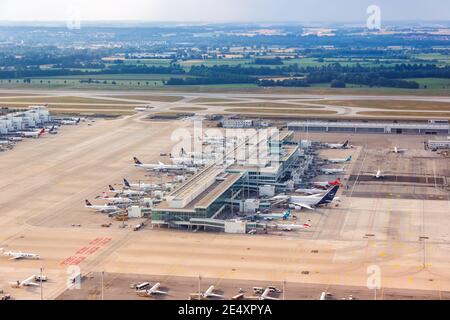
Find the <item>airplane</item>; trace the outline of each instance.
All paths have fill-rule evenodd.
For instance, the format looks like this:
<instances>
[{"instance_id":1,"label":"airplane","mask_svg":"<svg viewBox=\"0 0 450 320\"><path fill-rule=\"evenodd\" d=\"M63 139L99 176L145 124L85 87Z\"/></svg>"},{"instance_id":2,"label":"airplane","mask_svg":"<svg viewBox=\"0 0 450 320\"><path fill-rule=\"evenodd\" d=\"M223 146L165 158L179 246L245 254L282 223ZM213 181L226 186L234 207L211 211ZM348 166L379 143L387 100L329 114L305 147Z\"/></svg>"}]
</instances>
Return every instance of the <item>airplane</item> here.
<instances>
[{"instance_id":1,"label":"airplane","mask_svg":"<svg viewBox=\"0 0 450 320\"><path fill-rule=\"evenodd\" d=\"M133 159L136 167L140 167L146 169L146 170L157 171L173 171L186 170L189 168L184 165L167 165L161 162L158 162L158 164L144 164L135 157Z\"/></svg>"},{"instance_id":2,"label":"airplane","mask_svg":"<svg viewBox=\"0 0 450 320\"><path fill-rule=\"evenodd\" d=\"M144 191L140 191L127 189L117 190L111 185L109 185L109 191L115 193L130 197L136 197L145 195L145 193Z\"/></svg>"},{"instance_id":3,"label":"airplane","mask_svg":"<svg viewBox=\"0 0 450 320\"><path fill-rule=\"evenodd\" d=\"M325 192L325 190L324 189L312 188L302 188L294 190L296 191L294 192L298 193L302 193L312 195L317 194L321 194Z\"/></svg>"},{"instance_id":4,"label":"airplane","mask_svg":"<svg viewBox=\"0 0 450 320\"><path fill-rule=\"evenodd\" d=\"M327 162L332 163L339 164L337 163L342 163L351 162L352 160L352 156L347 157L349 158L343 159L326 159Z\"/></svg>"},{"instance_id":5,"label":"airplane","mask_svg":"<svg viewBox=\"0 0 450 320\"><path fill-rule=\"evenodd\" d=\"M107 200L109 204L113 204L114 205L130 203L132 202L132 200L128 198L118 197L117 195L113 197L108 196L104 191L102 195L100 198L104 200Z\"/></svg>"},{"instance_id":6,"label":"airplane","mask_svg":"<svg viewBox=\"0 0 450 320\"><path fill-rule=\"evenodd\" d=\"M8 141L14 142L23 141L23 138L21 137L10 137L9 136Z\"/></svg>"},{"instance_id":7,"label":"airplane","mask_svg":"<svg viewBox=\"0 0 450 320\"><path fill-rule=\"evenodd\" d=\"M160 283L156 283L154 286L149 289L143 290L138 291L138 294L143 294L147 296L150 296L158 294L163 295L167 295L168 293L164 291L160 291L159 289L161 285Z\"/></svg>"},{"instance_id":8,"label":"airplane","mask_svg":"<svg viewBox=\"0 0 450 320\"><path fill-rule=\"evenodd\" d=\"M34 131L19 131L17 132L23 136L23 137L28 138L38 138L43 135L45 134L45 128L42 128L42 129Z\"/></svg>"},{"instance_id":9,"label":"airplane","mask_svg":"<svg viewBox=\"0 0 450 320\"><path fill-rule=\"evenodd\" d=\"M200 293L200 298L208 299L209 298L224 298L224 296L222 295L216 294L214 293L215 289L215 288L212 284L204 293ZM199 293L193 293L192 296L199 296Z\"/></svg>"},{"instance_id":10,"label":"airplane","mask_svg":"<svg viewBox=\"0 0 450 320\"><path fill-rule=\"evenodd\" d=\"M269 296L269 293L273 292L271 288L266 288L259 298L259 300L280 300L277 298Z\"/></svg>"},{"instance_id":11,"label":"airplane","mask_svg":"<svg viewBox=\"0 0 450 320\"><path fill-rule=\"evenodd\" d=\"M375 173L377 174L371 175L375 178L378 179L382 179L386 176L384 175L383 175L381 170L379 170Z\"/></svg>"},{"instance_id":12,"label":"airplane","mask_svg":"<svg viewBox=\"0 0 450 320\"><path fill-rule=\"evenodd\" d=\"M85 200L85 207L91 209L92 209L98 212L107 213L115 212L121 210L120 208L115 205L107 205L109 204L101 205L93 205L87 200Z\"/></svg>"},{"instance_id":13,"label":"airplane","mask_svg":"<svg viewBox=\"0 0 450 320\"><path fill-rule=\"evenodd\" d=\"M341 181L340 178L338 178L334 181L326 182L313 182L313 185L323 188L327 188L331 186L341 185Z\"/></svg>"},{"instance_id":14,"label":"airplane","mask_svg":"<svg viewBox=\"0 0 450 320\"><path fill-rule=\"evenodd\" d=\"M341 173L345 173L345 169L341 168L336 169L332 168L322 168L321 171L326 174L332 174Z\"/></svg>"},{"instance_id":15,"label":"airplane","mask_svg":"<svg viewBox=\"0 0 450 320\"><path fill-rule=\"evenodd\" d=\"M172 162L176 165L195 166L203 166L207 164L210 160L204 159L186 158L171 158Z\"/></svg>"},{"instance_id":16,"label":"airplane","mask_svg":"<svg viewBox=\"0 0 450 320\"><path fill-rule=\"evenodd\" d=\"M349 141L348 140L343 143L337 144L335 144L325 143L324 146L328 147L326 148L335 149L347 149L349 145Z\"/></svg>"},{"instance_id":17,"label":"airplane","mask_svg":"<svg viewBox=\"0 0 450 320\"><path fill-rule=\"evenodd\" d=\"M304 229L308 229L312 226L308 223L306 223L304 224L299 225L295 224L279 224L277 225L277 229L279 229L283 231L291 231Z\"/></svg>"},{"instance_id":18,"label":"airplane","mask_svg":"<svg viewBox=\"0 0 450 320\"><path fill-rule=\"evenodd\" d=\"M0 252L2 252L4 256L7 256L12 257L9 260L29 259L34 259L39 260L40 258L40 256L38 254L30 253L14 252L10 251L5 252L3 248L0 248Z\"/></svg>"},{"instance_id":19,"label":"airplane","mask_svg":"<svg viewBox=\"0 0 450 320\"><path fill-rule=\"evenodd\" d=\"M28 286L40 287L40 283L33 282L35 281L41 281L41 278L35 275L33 275L22 281L17 281L16 283L12 283L12 286L16 288L18 288ZM44 281L43 278L42 281Z\"/></svg>"},{"instance_id":20,"label":"airplane","mask_svg":"<svg viewBox=\"0 0 450 320\"><path fill-rule=\"evenodd\" d=\"M394 146L396 147L394 147L392 152L397 154L399 153L403 153L407 151L407 149L399 149L401 148Z\"/></svg>"},{"instance_id":21,"label":"airplane","mask_svg":"<svg viewBox=\"0 0 450 320\"><path fill-rule=\"evenodd\" d=\"M49 130L48 132L51 134L57 134L58 132L56 126L52 126Z\"/></svg>"},{"instance_id":22,"label":"airplane","mask_svg":"<svg viewBox=\"0 0 450 320\"><path fill-rule=\"evenodd\" d=\"M139 191L144 191L157 190L161 189L161 186L156 184L149 184L141 182L137 183L131 183L126 179L124 177L123 182L124 188L129 189L131 189Z\"/></svg>"},{"instance_id":23,"label":"airplane","mask_svg":"<svg viewBox=\"0 0 450 320\"><path fill-rule=\"evenodd\" d=\"M296 196L282 195L271 198L270 201L275 201L273 202L278 203L286 201L297 210L304 208L311 210L315 210L317 207L331 203L332 203L338 191L340 186L339 185L332 188L324 195Z\"/></svg>"},{"instance_id":24,"label":"airplane","mask_svg":"<svg viewBox=\"0 0 450 320\"><path fill-rule=\"evenodd\" d=\"M80 123L81 119L82 118L73 118L70 120L61 120L60 123L64 125L78 125Z\"/></svg>"}]
</instances>

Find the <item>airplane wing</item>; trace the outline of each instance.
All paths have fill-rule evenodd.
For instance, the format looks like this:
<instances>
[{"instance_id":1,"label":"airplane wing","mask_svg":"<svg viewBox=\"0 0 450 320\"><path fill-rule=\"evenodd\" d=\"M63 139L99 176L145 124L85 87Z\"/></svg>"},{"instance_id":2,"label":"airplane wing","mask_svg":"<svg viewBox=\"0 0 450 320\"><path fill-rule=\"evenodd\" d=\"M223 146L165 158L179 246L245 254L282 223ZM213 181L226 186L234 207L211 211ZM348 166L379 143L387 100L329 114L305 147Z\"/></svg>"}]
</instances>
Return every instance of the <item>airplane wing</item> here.
<instances>
[{"instance_id":1,"label":"airplane wing","mask_svg":"<svg viewBox=\"0 0 450 320\"><path fill-rule=\"evenodd\" d=\"M306 204L298 202L292 202L290 203L296 206L299 206L303 208L309 209L310 210L314 210L314 208Z\"/></svg>"},{"instance_id":2,"label":"airplane wing","mask_svg":"<svg viewBox=\"0 0 450 320\"><path fill-rule=\"evenodd\" d=\"M9 260L18 260L23 258L23 256L21 255L16 255L12 256Z\"/></svg>"}]
</instances>

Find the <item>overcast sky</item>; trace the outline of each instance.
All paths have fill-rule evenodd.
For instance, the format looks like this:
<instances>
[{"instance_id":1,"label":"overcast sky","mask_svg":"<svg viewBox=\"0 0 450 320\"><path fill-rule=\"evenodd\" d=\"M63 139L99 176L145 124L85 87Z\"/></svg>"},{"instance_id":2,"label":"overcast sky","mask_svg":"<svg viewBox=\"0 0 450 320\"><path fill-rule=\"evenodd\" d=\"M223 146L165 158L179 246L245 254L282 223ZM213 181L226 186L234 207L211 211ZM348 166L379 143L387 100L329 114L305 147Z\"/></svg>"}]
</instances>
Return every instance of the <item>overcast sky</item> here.
<instances>
[{"instance_id":1,"label":"overcast sky","mask_svg":"<svg viewBox=\"0 0 450 320\"><path fill-rule=\"evenodd\" d=\"M375 4L381 7L383 21L404 20L420 21L431 20L450 20L450 0L302 0L0 0L0 21L64 21L78 12L81 20L125 20L158 21L236 22L241 21L330 21L346 21L365 22L367 17L366 9L370 4Z\"/></svg>"}]
</instances>

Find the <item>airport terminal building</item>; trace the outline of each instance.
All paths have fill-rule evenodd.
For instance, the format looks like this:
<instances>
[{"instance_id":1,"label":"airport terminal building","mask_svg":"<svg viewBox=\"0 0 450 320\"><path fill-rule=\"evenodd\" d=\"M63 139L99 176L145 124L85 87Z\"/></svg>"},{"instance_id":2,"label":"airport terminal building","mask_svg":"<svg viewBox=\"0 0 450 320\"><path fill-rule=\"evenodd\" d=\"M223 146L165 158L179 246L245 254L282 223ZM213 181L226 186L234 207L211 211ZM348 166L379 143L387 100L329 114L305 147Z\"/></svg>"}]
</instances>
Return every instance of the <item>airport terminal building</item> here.
<instances>
[{"instance_id":1,"label":"airport terminal building","mask_svg":"<svg viewBox=\"0 0 450 320\"><path fill-rule=\"evenodd\" d=\"M16 112L9 113L0 116L0 134L4 134L13 133L22 130L26 130L30 128L34 128L50 121L51 121L51 117L47 107L43 106L31 106L28 110Z\"/></svg>"},{"instance_id":2,"label":"airport terminal building","mask_svg":"<svg viewBox=\"0 0 450 320\"><path fill-rule=\"evenodd\" d=\"M182 227L189 227L193 225L200 225L202 221L208 225L226 209L230 203L239 197L244 187L254 187L270 185L275 186L279 185L291 166L298 157L298 146L287 144L293 136L293 132L282 132L278 136L260 140L258 144L268 144L272 154L277 151L276 162L269 158L266 162L255 164L250 164L238 161L228 162L218 165L214 163L208 166L174 191L163 202L151 209L152 224L157 226ZM221 228L225 224L217 220L212 222L219 223Z\"/></svg>"}]
</instances>

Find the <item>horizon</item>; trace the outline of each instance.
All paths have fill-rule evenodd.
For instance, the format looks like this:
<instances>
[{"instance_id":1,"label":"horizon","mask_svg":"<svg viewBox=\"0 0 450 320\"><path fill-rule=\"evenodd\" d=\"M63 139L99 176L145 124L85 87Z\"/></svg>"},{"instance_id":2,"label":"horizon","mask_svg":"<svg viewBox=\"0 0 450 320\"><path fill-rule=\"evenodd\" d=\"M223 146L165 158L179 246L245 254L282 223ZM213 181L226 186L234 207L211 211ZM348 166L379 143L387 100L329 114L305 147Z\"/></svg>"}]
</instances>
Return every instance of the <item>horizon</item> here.
<instances>
[{"instance_id":1,"label":"horizon","mask_svg":"<svg viewBox=\"0 0 450 320\"><path fill-rule=\"evenodd\" d=\"M269 0L229 0L225 3L208 0L129 0L124 8L118 0L98 0L94 2L86 0L36 0L32 2L24 0L0 0L0 21L25 23L30 22L61 22L73 19L85 22L107 21L112 22L121 22L125 21L149 23L165 23L172 22L220 24L225 23L245 23L258 21L262 23L275 22L287 23L294 22L364 23L368 17L367 8L372 5L380 6L383 21L441 22L450 20L450 3L445 0L429 0L426 4L418 0L400 0L393 2L386 0L378 0L374 2L370 0L323 0L319 2L312 0L279 0L275 3Z\"/></svg>"}]
</instances>

